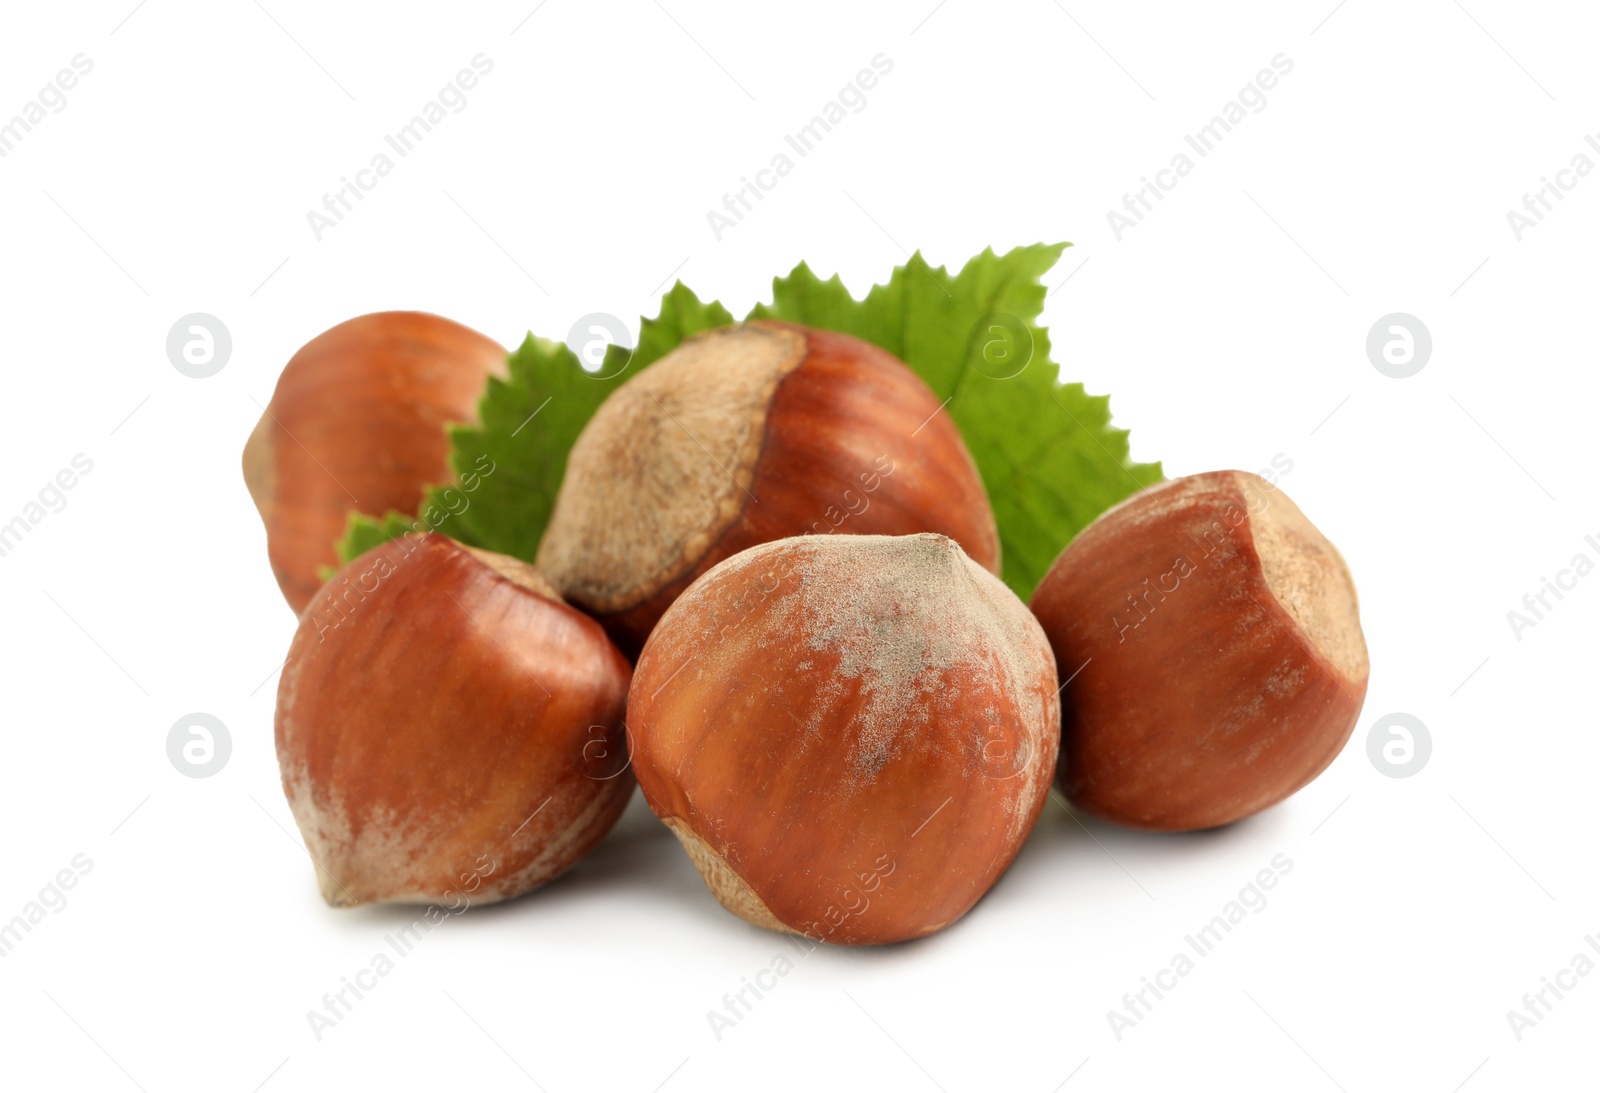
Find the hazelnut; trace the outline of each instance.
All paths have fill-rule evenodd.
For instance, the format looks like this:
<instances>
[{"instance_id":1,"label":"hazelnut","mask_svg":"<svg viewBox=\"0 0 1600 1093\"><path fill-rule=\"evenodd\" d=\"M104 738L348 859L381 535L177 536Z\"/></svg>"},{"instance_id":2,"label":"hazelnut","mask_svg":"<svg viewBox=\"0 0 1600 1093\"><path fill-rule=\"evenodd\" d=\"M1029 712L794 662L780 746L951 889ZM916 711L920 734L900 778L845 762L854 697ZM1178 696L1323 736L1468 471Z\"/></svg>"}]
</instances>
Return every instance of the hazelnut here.
<instances>
[{"instance_id":1,"label":"hazelnut","mask_svg":"<svg viewBox=\"0 0 1600 1093\"><path fill-rule=\"evenodd\" d=\"M1060 554L1034 594L1031 604L1054 649L1064 686L1060 784L1068 799L1088 812L1126 826L1161 831L1197 830L1232 823L1281 801L1315 778L1337 756L1356 723L1367 686L1369 668L1354 583L1340 554L1286 495L1252 473L1223 471L1163 482L1108 510Z\"/></svg>"},{"instance_id":2,"label":"hazelnut","mask_svg":"<svg viewBox=\"0 0 1600 1093\"><path fill-rule=\"evenodd\" d=\"M640 656L629 698L634 767L648 803L680 839L711 890L727 909L757 925L841 944L887 943L923 936L947 926L971 908L1005 870L1038 818L1049 789L1059 738L1057 682L1048 642L1027 608L1001 581L941 534L904 536L803 536L752 547L701 576L667 611Z\"/></svg>"},{"instance_id":3,"label":"hazelnut","mask_svg":"<svg viewBox=\"0 0 1600 1093\"><path fill-rule=\"evenodd\" d=\"M320 572L339 563L335 548L352 509L380 516L390 510L411 513L420 505L424 486L452 479L447 424L473 421L489 375L504 375L506 353L499 344L464 326L438 316L415 312L382 312L339 323L302 346L283 370L272 398L246 444L243 456L244 478L266 528L269 560L285 598L298 615L321 584Z\"/></svg>"},{"instance_id":4,"label":"hazelnut","mask_svg":"<svg viewBox=\"0 0 1600 1093\"><path fill-rule=\"evenodd\" d=\"M699 575L751 545L807 533L903 534L934 531L952 537L983 567L998 573L1000 546L994 518L974 462L940 401L920 378L890 353L848 335L767 321L718 328L695 336L617 389L600 407L575 443L537 558L539 566L570 601L598 618L625 653L635 655L668 605Z\"/></svg>"},{"instance_id":5,"label":"hazelnut","mask_svg":"<svg viewBox=\"0 0 1600 1093\"><path fill-rule=\"evenodd\" d=\"M624 710L631 668L595 622L565 604L533 567L509 557L471 549L442 536L407 534L354 559L318 591L302 615L280 683L276 719L277 749L286 796L316 866L323 897L335 907L374 902L500 901L524 893L557 876L578 861L618 819L635 783L625 768Z\"/></svg>"}]
</instances>

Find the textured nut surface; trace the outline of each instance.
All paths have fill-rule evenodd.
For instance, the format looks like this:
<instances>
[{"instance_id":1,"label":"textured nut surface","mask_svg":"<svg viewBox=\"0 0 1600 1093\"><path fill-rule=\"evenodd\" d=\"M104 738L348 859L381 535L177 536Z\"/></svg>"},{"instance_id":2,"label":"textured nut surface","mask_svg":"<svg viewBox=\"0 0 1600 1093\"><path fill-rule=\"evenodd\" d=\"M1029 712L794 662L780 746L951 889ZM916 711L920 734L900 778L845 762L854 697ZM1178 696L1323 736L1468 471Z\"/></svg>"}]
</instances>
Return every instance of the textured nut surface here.
<instances>
[{"instance_id":1,"label":"textured nut surface","mask_svg":"<svg viewBox=\"0 0 1600 1093\"><path fill-rule=\"evenodd\" d=\"M635 769L649 804L678 834L726 908L753 922L837 943L887 943L932 933L963 915L1004 871L1039 816L1054 768L1060 728L1056 680L1050 649L1036 621L1010 590L943 535L804 537L759 545L727 560L698 581L671 607L641 654L630 697Z\"/></svg>"},{"instance_id":2,"label":"textured nut surface","mask_svg":"<svg viewBox=\"0 0 1600 1093\"><path fill-rule=\"evenodd\" d=\"M379 901L450 904L495 902L531 890L569 868L613 825L635 783L614 757L625 755L623 718L630 668L595 623L558 600L527 565L506 558L499 564L440 535L398 538L352 561L318 592L303 615L280 684L275 727L284 791L318 869L323 895L335 906Z\"/></svg>"},{"instance_id":3,"label":"textured nut surface","mask_svg":"<svg viewBox=\"0 0 1600 1093\"><path fill-rule=\"evenodd\" d=\"M1113 822L1154 830L1196 830L1234 822L1281 801L1321 773L1343 747L1359 715L1369 671L1354 584L1340 554L1281 490L1246 472L1222 471L1164 482L1105 512L1062 553L1036 591L1031 605L1050 638L1065 685L1060 782L1072 803Z\"/></svg>"},{"instance_id":4,"label":"textured nut surface","mask_svg":"<svg viewBox=\"0 0 1600 1093\"><path fill-rule=\"evenodd\" d=\"M538 562L576 600L608 614L638 605L696 562L737 518L749 495L770 405L779 382L799 365L806 355L805 339L794 331L754 324L722 327L689 339L667 358L618 388L596 412L569 455L566 486L559 492ZM621 512L615 507L618 496L645 499Z\"/></svg>"},{"instance_id":5,"label":"textured nut surface","mask_svg":"<svg viewBox=\"0 0 1600 1093\"><path fill-rule=\"evenodd\" d=\"M358 317L332 327L303 346L286 365L270 402L247 442L243 457L244 478L267 530L269 560L284 596L298 614L321 585L319 570L338 563L335 544L344 532L349 512L416 512L425 485L451 480L447 424L474 420L489 374L504 374L506 352L498 344L468 328L438 316L416 312L381 312Z\"/></svg>"},{"instance_id":6,"label":"textured nut surface","mask_svg":"<svg viewBox=\"0 0 1600 1093\"><path fill-rule=\"evenodd\" d=\"M635 655L666 608L691 582L719 562L759 543L807 533L896 534L935 532L954 538L980 565L999 571L999 539L985 489L958 431L927 384L890 353L848 335L765 321L720 328L697 335L614 391L589 422L573 449L537 562L567 598L598 617L624 652Z\"/></svg>"}]
</instances>

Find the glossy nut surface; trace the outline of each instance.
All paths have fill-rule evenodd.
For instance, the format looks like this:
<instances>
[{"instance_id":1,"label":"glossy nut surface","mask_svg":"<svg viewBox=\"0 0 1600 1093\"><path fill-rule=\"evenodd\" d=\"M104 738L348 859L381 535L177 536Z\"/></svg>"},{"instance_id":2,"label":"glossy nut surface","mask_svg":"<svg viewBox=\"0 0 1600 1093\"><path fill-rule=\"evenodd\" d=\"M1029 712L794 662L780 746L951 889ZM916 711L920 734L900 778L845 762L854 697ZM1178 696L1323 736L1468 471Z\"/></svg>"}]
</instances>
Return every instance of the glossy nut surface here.
<instances>
[{"instance_id":1,"label":"glossy nut surface","mask_svg":"<svg viewBox=\"0 0 1600 1093\"><path fill-rule=\"evenodd\" d=\"M761 545L733 557L703 576L670 608L640 656L630 699L634 767L649 804L674 830L723 906L756 924L841 944L882 944L931 934L964 915L1005 870L1036 821L1050 787L1059 736L1057 685L1049 647L1035 620L1013 593L945 536L804 536Z\"/></svg>"},{"instance_id":2,"label":"glossy nut surface","mask_svg":"<svg viewBox=\"0 0 1600 1093\"><path fill-rule=\"evenodd\" d=\"M321 585L319 570L339 564L334 544L343 536L351 510L382 516L391 509L413 514L421 502L423 486L451 481L449 424L474 420L490 374L504 374L506 352L497 343L460 324L428 313L383 311L342 322L311 340L291 358L242 455L245 480L266 528L269 562L286 600L298 615Z\"/></svg>"},{"instance_id":3,"label":"glossy nut surface","mask_svg":"<svg viewBox=\"0 0 1600 1093\"><path fill-rule=\"evenodd\" d=\"M591 419L572 451L537 562L567 598L601 620L623 651L635 656L663 612L694 580L721 561L757 544L809 533L885 534L940 533L955 539L979 565L999 572L999 537L983 483L955 426L928 385L893 355L849 335L765 321L724 327L697 335L617 389Z\"/></svg>"},{"instance_id":4,"label":"glossy nut surface","mask_svg":"<svg viewBox=\"0 0 1600 1093\"><path fill-rule=\"evenodd\" d=\"M316 866L323 895L335 907L371 902L442 903L462 899L478 904L514 897L548 881L574 864L615 823L632 791L623 725L630 668L596 623L564 604L530 566L507 557L475 551L437 534L396 539L352 561L318 592L303 615L281 678L275 726L284 790Z\"/></svg>"},{"instance_id":5,"label":"glossy nut surface","mask_svg":"<svg viewBox=\"0 0 1600 1093\"><path fill-rule=\"evenodd\" d=\"M1235 822L1281 801L1315 778L1341 750L1359 717L1369 672L1354 583L1340 554L1282 491L1251 473L1224 470L1161 483L1104 513L1061 554L1036 591L1031 604L1054 648L1064 687L1060 784L1071 803L1120 825L1159 831L1197 830Z\"/></svg>"}]
</instances>

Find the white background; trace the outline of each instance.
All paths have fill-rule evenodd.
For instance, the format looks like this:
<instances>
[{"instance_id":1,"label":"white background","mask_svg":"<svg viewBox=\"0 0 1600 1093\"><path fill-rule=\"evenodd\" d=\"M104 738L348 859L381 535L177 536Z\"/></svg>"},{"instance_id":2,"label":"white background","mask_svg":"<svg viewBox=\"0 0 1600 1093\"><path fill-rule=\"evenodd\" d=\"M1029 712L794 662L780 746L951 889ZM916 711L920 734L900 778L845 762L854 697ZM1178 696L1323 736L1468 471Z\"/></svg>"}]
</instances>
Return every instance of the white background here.
<instances>
[{"instance_id":1,"label":"white background","mask_svg":"<svg viewBox=\"0 0 1600 1093\"><path fill-rule=\"evenodd\" d=\"M537 0L444 6L127 1L7 7L0 32L0 119L21 107L79 52L95 65L68 99L0 162L0 307L5 337L0 523L81 452L95 467L0 566L5 659L0 920L17 913L78 853L93 869L0 964L0 1085L118 1090L403 1088L1103 1090L1137 1088L1492 1090L1592 1087L1600 974L1585 979L1518 1041L1505 1016L1600 934L1593 792L1599 762L1593 678L1600 576L1587 578L1518 641L1505 616L1600 533L1593 483L1595 249L1600 177L1589 176L1519 242L1505 217L1600 131L1592 10L1500 0L1194 5L1035 0L775 5ZM402 912L323 907L280 790L271 737L275 675L292 631L237 464L240 448L294 348L334 322L378 308L432 309L513 345L528 328L558 338L585 312L639 315L674 273L740 315L800 258L862 291L916 248L953 265L982 248L1070 238L1045 310L1065 376L1109 395L1139 459L1162 460L1169 475L1293 460L1282 485L1345 552L1359 583L1373 668L1368 704L1349 748L1321 779L1278 809L1217 834L1156 838L1078 822L1053 802L1013 868L966 919L934 939L875 951L817 951L719 1042L705 1016L785 947L719 909L672 838L638 802L593 857L549 889L438 928L319 1043L304 1016L379 952ZM336 229L316 241L305 217L478 52L495 64L470 97ZM742 224L716 241L705 216L880 52L894 71ZM1280 52L1295 66L1253 113L1120 243L1106 216ZM1106 1018L1278 853L1295 863L1269 900L1119 1041ZM220 716L232 733L233 758L214 778L187 779L167 761L167 729L191 710ZM1402 310L1428 324L1435 353L1414 379L1380 376L1363 348L1376 318ZM1367 757L1367 730L1392 710L1419 716L1432 731L1432 760L1413 778L1386 778ZM199 310L228 324L234 354L213 379L180 376L163 348L176 318Z\"/></svg>"}]
</instances>

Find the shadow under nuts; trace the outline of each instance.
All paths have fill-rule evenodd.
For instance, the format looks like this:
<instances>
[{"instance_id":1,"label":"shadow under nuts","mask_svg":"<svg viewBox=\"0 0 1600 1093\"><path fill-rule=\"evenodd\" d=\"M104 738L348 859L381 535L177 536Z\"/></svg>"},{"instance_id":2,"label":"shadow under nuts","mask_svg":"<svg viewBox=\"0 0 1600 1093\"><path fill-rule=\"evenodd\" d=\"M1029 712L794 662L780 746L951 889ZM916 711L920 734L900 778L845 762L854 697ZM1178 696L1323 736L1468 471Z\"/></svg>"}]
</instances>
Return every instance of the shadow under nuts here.
<instances>
[{"instance_id":1,"label":"shadow under nuts","mask_svg":"<svg viewBox=\"0 0 1600 1093\"><path fill-rule=\"evenodd\" d=\"M1028 609L1002 582L943 535L803 536L757 546L722 563L693 584L667 611L640 656L629 699L634 769L650 806L675 833L724 907L757 925L841 944L887 943L920 937L945 927L969 910L1008 866L1038 818L1049 789L1059 739L1057 681L1048 642Z\"/></svg>"}]
</instances>

